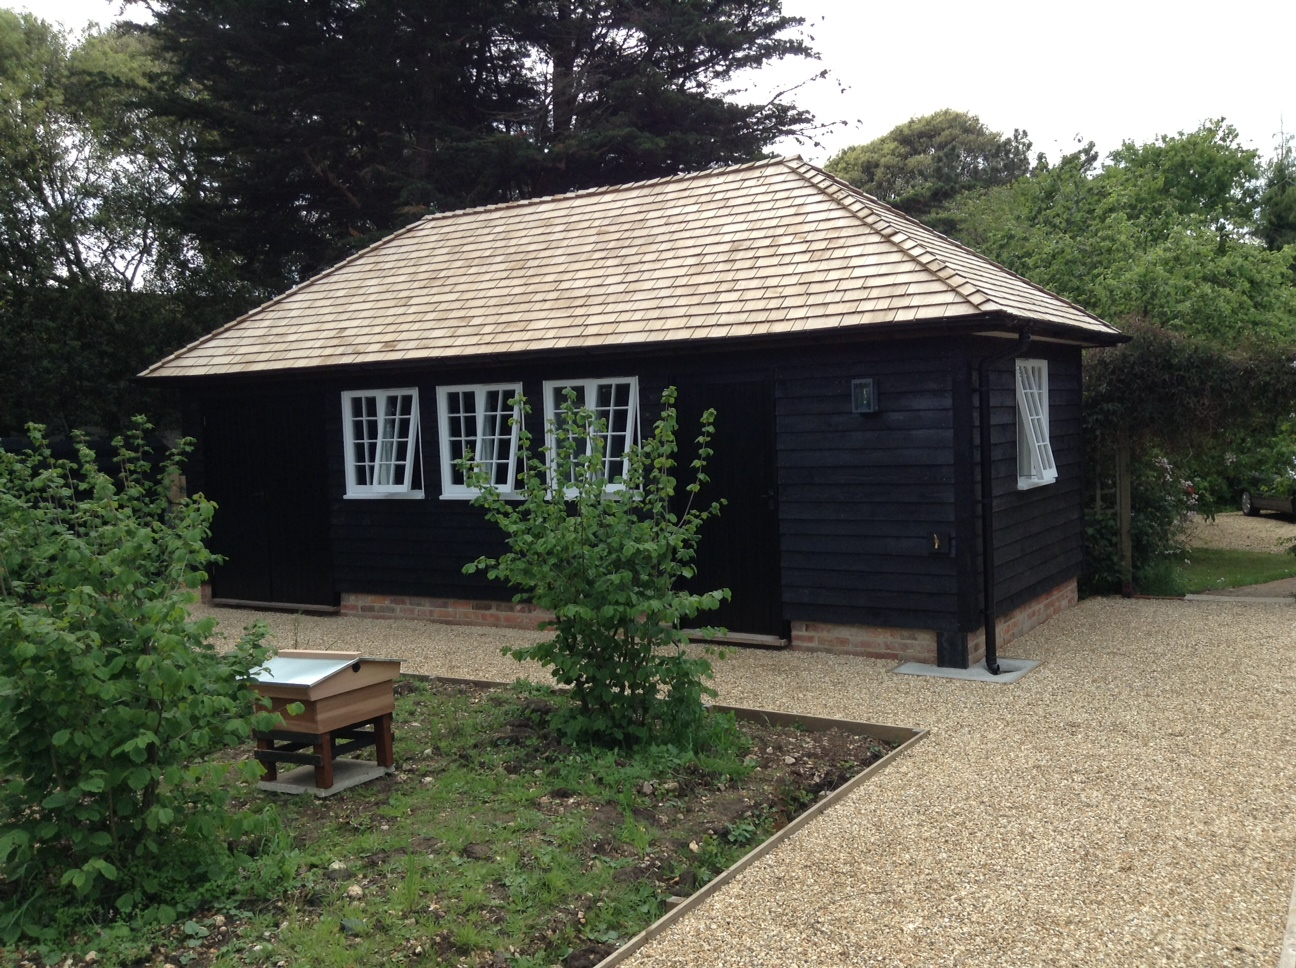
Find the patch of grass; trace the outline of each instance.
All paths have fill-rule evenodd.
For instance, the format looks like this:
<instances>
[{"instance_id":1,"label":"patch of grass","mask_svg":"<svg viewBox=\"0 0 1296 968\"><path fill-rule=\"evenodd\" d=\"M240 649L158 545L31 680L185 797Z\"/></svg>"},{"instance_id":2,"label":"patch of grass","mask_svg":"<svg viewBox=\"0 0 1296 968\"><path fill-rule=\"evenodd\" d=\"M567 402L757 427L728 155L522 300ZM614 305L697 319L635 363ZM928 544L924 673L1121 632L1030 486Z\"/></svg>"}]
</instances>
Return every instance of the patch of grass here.
<instances>
[{"instance_id":1,"label":"patch of grass","mask_svg":"<svg viewBox=\"0 0 1296 968\"><path fill-rule=\"evenodd\" d=\"M1189 562L1178 566L1186 593L1194 593L1259 584L1296 576L1296 555L1207 548L1193 548Z\"/></svg>"},{"instance_id":2,"label":"patch of grass","mask_svg":"<svg viewBox=\"0 0 1296 968\"><path fill-rule=\"evenodd\" d=\"M1135 577L1135 586L1139 593L1154 596L1179 597L1188 593L1184 575L1178 562L1167 558L1160 558L1147 563L1139 570Z\"/></svg>"},{"instance_id":3,"label":"patch of grass","mask_svg":"<svg viewBox=\"0 0 1296 968\"><path fill-rule=\"evenodd\" d=\"M114 933L68 929L75 946L96 946L103 964L129 964L161 951L184 968L260 968L392 964L549 967L576 953L578 961L598 960L660 916L668 896L691 894L819 796L889 751L867 738L735 724L731 716L715 716L713 740L703 752L660 747L636 754L567 746L550 723L557 704L552 694L529 689L487 691L441 683L401 683L395 719L397 773L330 798L269 797L244 784L236 796L250 805L274 803L282 820L283 840L266 844L264 876L248 870L241 885L174 923L143 934L135 924L103 925ZM59 964L53 953L34 964ZM842 774L846 761L860 765Z\"/></svg>"}]
</instances>

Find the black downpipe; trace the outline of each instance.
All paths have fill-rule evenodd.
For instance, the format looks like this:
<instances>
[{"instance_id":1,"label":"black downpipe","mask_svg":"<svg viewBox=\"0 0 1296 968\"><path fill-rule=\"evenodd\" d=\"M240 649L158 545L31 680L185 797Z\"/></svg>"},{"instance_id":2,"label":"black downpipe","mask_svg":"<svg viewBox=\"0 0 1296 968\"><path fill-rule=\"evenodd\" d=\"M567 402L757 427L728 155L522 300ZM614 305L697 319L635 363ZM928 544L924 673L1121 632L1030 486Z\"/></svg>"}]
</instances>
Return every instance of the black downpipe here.
<instances>
[{"instance_id":1,"label":"black downpipe","mask_svg":"<svg viewBox=\"0 0 1296 968\"><path fill-rule=\"evenodd\" d=\"M981 360L978 367L979 414L980 427L981 513L983 566L982 570L984 607L983 612L986 668L992 675L1000 675L1000 669L997 656L997 622L993 508L993 474L991 448L991 405L989 372L991 367L1019 356L1025 351L1031 340L1029 324L1019 332L1019 342L1009 350Z\"/></svg>"}]
</instances>

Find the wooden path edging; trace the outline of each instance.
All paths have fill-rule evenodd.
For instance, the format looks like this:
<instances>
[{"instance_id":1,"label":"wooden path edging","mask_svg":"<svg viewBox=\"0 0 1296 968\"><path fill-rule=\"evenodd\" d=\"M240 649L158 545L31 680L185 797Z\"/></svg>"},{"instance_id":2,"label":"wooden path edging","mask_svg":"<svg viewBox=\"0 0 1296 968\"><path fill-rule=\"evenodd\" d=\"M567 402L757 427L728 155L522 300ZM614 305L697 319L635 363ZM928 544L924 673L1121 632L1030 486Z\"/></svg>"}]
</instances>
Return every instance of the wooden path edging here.
<instances>
[{"instance_id":1,"label":"wooden path edging","mask_svg":"<svg viewBox=\"0 0 1296 968\"><path fill-rule=\"evenodd\" d=\"M722 705L710 706L713 711L733 713L738 720L760 722L774 726L799 726L810 732L821 732L833 727L855 735L864 735L887 742L900 740L902 744L830 794L817 802L672 909L597 964L594 968L614 968L703 903L749 866L797 833L821 814L835 806L929 735L928 730Z\"/></svg>"}]
</instances>

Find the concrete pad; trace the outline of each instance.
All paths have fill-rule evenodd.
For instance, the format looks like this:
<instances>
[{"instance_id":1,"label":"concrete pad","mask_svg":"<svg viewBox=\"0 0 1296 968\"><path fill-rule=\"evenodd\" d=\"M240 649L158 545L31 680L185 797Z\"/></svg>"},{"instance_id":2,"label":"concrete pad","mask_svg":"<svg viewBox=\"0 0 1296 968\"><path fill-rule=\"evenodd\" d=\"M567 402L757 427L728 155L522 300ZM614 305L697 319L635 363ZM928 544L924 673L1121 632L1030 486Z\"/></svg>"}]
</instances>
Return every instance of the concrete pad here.
<instances>
[{"instance_id":1,"label":"concrete pad","mask_svg":"<svg viewBox=\"0 0 1296 968\"><path fill-rule=\"evenodd\" d=\"M1034 668L1040 664L1040 660L1010 659L999 658L1000 675L989 673L984 660L967 669L944 667L916 662L907 662L895 668L893 672L902 674L946 678L1000 684L1009 684L1017 681Z\"/></svg>"},{"instance_id":2,"label":"concrete pad","mask_svg":"<svg viewBox=\"0 0 1296 968\"><path fill-rule=\"evenodd\" d=\"M1288 918L1282 948L1280 953L1279 968L1296 968L1296 879L1294 882L1288 912Z\"/></svg>"},{"instance_id":3,"label":"concrete pad","mask_svg":"<svg viewBox=\"0 0 1296 968\"><path fill-rule=\"evenodd\" d=\"M275 781L259 781L258 788L263 791L297 795L311 793L320 798L327 797L394 772L394 768L379 766L375 763L348 759L334 760L334 783L329 789L322 789L315 786L314 766L301 766L287 772L281 772Z\"/></svg>"}]
</instances>

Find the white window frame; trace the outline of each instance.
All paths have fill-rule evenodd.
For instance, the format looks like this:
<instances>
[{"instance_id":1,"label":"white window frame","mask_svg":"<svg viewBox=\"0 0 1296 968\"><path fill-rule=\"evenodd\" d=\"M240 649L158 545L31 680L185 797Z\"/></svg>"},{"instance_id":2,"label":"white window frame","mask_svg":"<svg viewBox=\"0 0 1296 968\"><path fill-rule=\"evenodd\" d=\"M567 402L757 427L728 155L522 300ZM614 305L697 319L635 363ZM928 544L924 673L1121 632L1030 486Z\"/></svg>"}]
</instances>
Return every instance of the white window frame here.
<instances>
[{"instance_id":1,"label":"white window frame","mask_svg":"<svg viewBox=\"0 0 1296 968\"><path fill-rule=\"evenodd\" d=\"M347 498L423 498L423 489L413 487L416 478L422 480L422 455L418 388L384 388L341 392L344 441L344 458ZM355 401L369 399L374 402L360 417L354 414ZM409 398L408 412L402 412L402 398ZM358 421L367 425L358 428ZM363 432L357 440L357 431Z\"/></svg>"},{"instance_id":2,"label":"white window frame","mask_svg":"<svg viewBox=\"0 0 1296 968\"><path fill-rule=\"evenodd\" d=\"M1018 489L1023 490L1054 483L1058 476L1049 434L1048 364L1046 360L1030 359L1018 359L1016 363L1017 440L1018 448Z\"/></svg>"},{"instance_id":3,"label":"white window frame","mask_svg":"<svg viewBox=\"0 0 1296 968\"><path fill-rule=\"evenodd\" d=\"M455 464L454 441L467 443L476 461L483 458L496 469L491 479L501 496L515 494L517 477L519 428L521 424L521 407L516 402L509 408L509 401L517 401L522 395L521 383L493 383L444 386L437 387L442 499L469 499L478 495L480 490L455 479L463 476ZM464 411L452 412L452 395L457 398L461 408L464 395L472 393L474 430L470 436L452 433L452 418L465 416ZM498 442L508 440L508 458L498 459ZM487 396L499 392L496 407L487 411Z\"/></svg>"},{"instance_id":4,"label":"white window frame","mask_svg":"<svg viewBox=\"0 0 1296 968\"><path fill-rule=\"evenodd\" d=\"M561 405L561 394L568 387L578 390L582 404L604 419L607 425L604 437L604 454L605 492L624 491L624 483L615 480L627 476L629 468L625 453L639 442L639 388L637 376L605 377L576 380L548 380L543 383L546 442L549 449L550 486L557 486L557 470L554 464L556 441L553 433ZM612 386L612 407L605 414L597 405L599 388ZM616 386L629 387L626 408L616 407ZM615 411L624 409L625 416L624 426L614 419L608 419L609 414L615 418ZM574 482L564 482L565 492L569 496L575 491L565 486ZM619 438L617 450L611 448L615 438ZM586 455L593 448L591 440ZM609 454L620 454L620 460Z\"/></svg>"}]
</instances>

